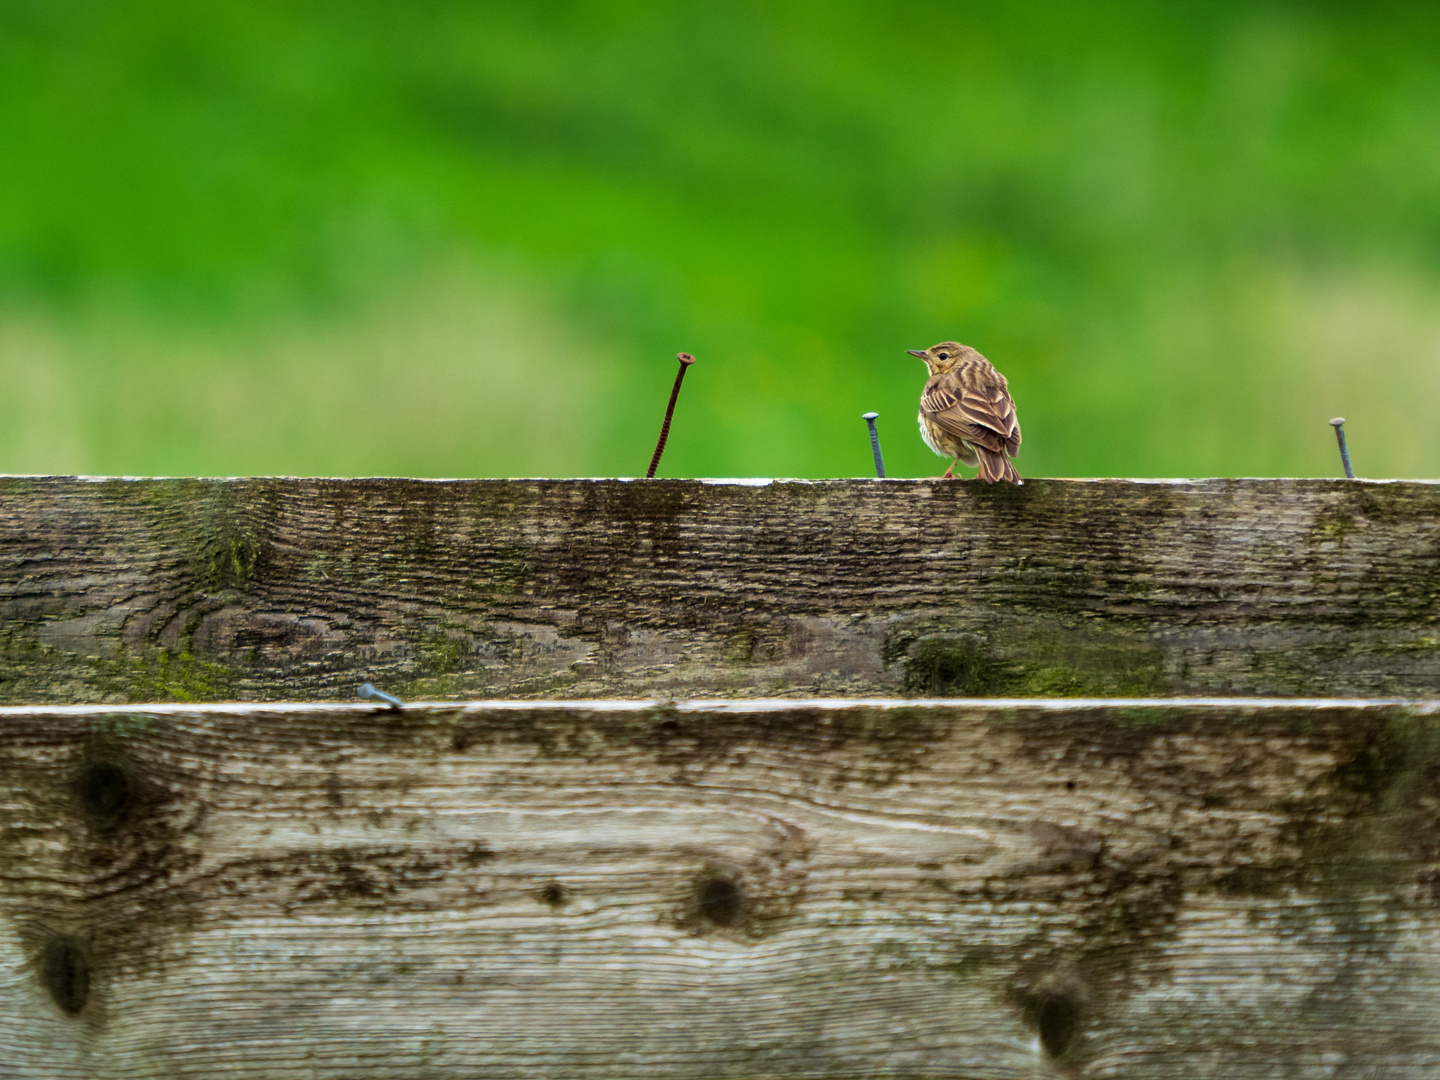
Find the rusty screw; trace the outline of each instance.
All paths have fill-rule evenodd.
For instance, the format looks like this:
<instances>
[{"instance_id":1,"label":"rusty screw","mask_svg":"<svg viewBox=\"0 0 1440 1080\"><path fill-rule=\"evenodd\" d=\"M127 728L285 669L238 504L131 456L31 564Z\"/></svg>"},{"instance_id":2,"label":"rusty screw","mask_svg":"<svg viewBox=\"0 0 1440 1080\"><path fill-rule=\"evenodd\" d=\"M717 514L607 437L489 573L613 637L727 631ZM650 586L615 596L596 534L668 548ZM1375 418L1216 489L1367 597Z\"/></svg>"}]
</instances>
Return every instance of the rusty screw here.
<instances>
[{"instance_id":1,"label":"rusty screw","mask_svg":"<svg viewBox=\"0 0 1440 1080\"><path fill-rule=\"evenodd\" d=\"M695 357L685 352L681 352L676 355L680 365L674 383L657 445L646 475L647 480L654 477L667 441L673 414L684 377L689 366L695 362Z\"/></svg>"},{"instance_id":2,"label":"rusty screw","mask_svg":"<svg viewBox=\"0 0 1440 1080\"><path fill-rule=\"evenodd\" d=\"M1354 479L1355 477L1347 445L1343 427L1345 421L1343 417L1338 417L1331 420L1330 424L1335 430L1344 471L1347 478Z\"/></svg>"}]
</instances>

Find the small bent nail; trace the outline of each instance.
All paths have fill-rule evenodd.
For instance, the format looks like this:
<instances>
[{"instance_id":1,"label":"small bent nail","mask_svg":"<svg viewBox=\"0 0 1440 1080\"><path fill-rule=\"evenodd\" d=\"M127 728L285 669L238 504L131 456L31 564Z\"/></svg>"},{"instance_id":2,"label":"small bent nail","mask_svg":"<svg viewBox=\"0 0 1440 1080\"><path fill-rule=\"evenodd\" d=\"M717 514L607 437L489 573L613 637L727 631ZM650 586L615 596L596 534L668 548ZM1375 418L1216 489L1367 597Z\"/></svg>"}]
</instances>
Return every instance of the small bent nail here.
<instances>
[{"instance_id":1,"label":"small bent nail","mask_svg":"<svg viewBox=\"0 0 1440 1080\"><path fill-rule=\"evenodd\" d=\"M1338 417L1331 420L1330 424L1335 430L1343 467L1347 479L1354 479L1355 477L1343 428L1344 417Z\"/></svg>"},{"instance_id":2,"label":"small bent nail","mask_svg":"<svg viewBox=\"0 0 1440 1080\"><path fill-rule=\"evenodd\" d=\"M379 690L370 683L366 682L360 685L358 693L361 698L379 700L396 709L403 708L403 703L399 698Z\"/></svg>"},{"instance_id":3,"label":"small bent nail","mask_svg":"<svg viewBox=\"0 0 1440 1080\"><path fill-rule=\"evenodd\" d=\"M861 416L866 421L868 426L873 456L878 478L884 479L886 475L875 422L879 414L875 412L867 412Z\"/></svg>"}]
</instances>

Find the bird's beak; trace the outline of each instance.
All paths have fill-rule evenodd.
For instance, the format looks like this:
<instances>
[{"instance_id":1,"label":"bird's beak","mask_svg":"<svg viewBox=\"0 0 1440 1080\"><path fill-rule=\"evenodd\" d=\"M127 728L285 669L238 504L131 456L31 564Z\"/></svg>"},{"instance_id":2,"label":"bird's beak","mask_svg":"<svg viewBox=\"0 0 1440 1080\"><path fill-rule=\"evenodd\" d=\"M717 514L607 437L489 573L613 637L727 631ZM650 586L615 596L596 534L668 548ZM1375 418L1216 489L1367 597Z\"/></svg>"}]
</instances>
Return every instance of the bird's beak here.
<instances>
[{"instance_id":1,"label":"bird's beak","mask_svg":"<svg viewBox=\"0 0 1440 1080\"><path fill-rule=\"evenodd\" d=\"M910 355L924 359L927 355L926 351L920 350L905 350Z\"/></svg>"}]
</instances>

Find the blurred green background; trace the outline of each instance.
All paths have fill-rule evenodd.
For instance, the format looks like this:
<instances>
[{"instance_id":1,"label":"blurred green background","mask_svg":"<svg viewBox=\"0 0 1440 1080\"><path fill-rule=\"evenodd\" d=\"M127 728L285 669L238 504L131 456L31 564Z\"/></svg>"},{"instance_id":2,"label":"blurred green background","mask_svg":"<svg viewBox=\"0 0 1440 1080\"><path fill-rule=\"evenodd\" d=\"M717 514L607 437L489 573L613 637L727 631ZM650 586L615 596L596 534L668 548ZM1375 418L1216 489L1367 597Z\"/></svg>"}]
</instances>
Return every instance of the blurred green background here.
<instances>
[{"instance_id":1,"label":"blurred green background","mask_svg":"<svg viewBox=\"0 0 1440 1080\"><path fill-rule=\"evenodd\" d=\"M872 471L861 412L876 409L892 476L939 474L914 427L923 367L902 351L954 337L980 348L1009 376L1026 435L1018 465L1027 476L1337 475L1331 416L1343 414L1362 476L1437 476L1440 464L1440 11L1434 4L1238 3L599 2L449 3L0 0L0 471L171 474L639 475L652 450L680 348L696 353L661 475L865 476Z\"/></svg>"}]
</instances>

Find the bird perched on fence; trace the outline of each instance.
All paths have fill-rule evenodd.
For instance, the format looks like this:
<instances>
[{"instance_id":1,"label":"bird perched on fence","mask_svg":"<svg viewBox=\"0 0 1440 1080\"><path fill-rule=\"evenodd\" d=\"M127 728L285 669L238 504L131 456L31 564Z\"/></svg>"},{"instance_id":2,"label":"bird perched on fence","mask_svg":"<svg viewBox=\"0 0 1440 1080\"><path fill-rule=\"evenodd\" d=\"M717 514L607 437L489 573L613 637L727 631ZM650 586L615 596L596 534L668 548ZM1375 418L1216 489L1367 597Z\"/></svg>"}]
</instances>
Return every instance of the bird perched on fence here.
<instances>
[{"instance_id":1,"label":"bird perched on fence","mask_svg":"<svg viewBox=\"0 0 1440 1080\"><path fill-rule=\"evenodd\" d=\"M955 342L943 342L925 350L906 350L926 363L930 375L920 398L919 427L925 442L936 454L954 459L942 478L952 478L956 461L979 468L979 478L988 481L1024 482L1010 461L1017 453L1022 438L1014 402L1009 393L1007 381L984 356L974 349Z\"/></svg>"}]
</instances>

